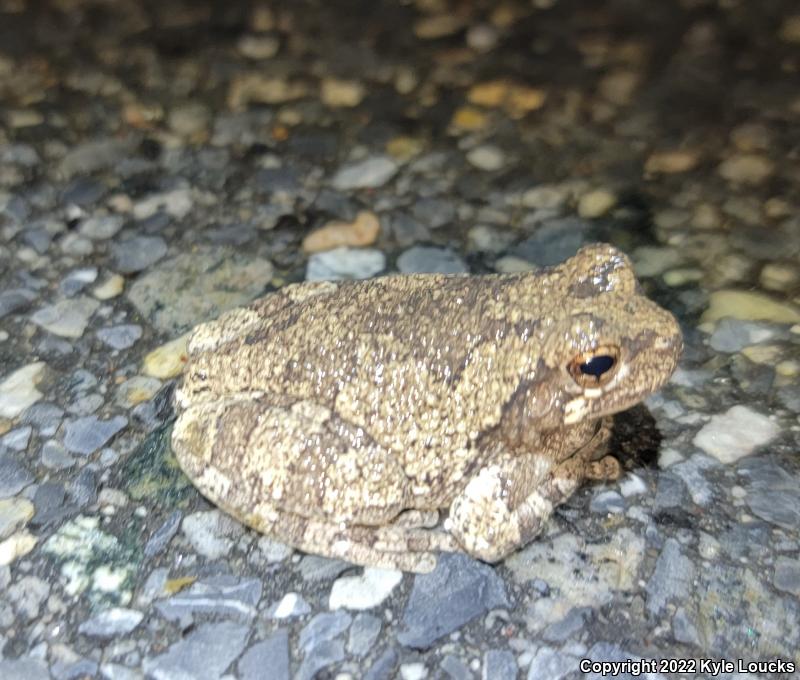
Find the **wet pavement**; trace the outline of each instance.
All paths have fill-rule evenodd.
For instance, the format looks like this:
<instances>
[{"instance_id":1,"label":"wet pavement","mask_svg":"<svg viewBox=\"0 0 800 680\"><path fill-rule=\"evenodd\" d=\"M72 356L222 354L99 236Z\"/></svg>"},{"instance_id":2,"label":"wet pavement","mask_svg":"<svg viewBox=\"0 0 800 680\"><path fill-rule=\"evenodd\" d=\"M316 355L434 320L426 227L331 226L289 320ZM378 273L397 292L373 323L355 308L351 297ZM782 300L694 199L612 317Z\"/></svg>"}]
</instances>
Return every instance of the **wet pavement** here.
<instances>
[{"instance_id":1,"label":"wet pavement","mask_svg":"<svg viewBox=\"0 0 800 680\"><path fill-rule=\"evenodd\" d=\"M717 677L772 677L767 661L800 662L800 88L800 13L794 2L462 2L217 3L0 0L0 678L19 678L543 678L579 677L581 660L665 659L655 670L690 678L714 675L703 660L739 660L763 665L728 669ZM586 486L555 513L543 537L496 566L447 555L432 574L421 576L361 568L300 553L246 529L205 502L178 469L168 446L172 389L183 365L186 333L194 325L288 283L305 279L362 278L392 272L511 272L552 265L595 240L612 242L630 255L646 293L680 317L687 346L679 369L667 387L618 419L614 444L627 472L618 482Z\"/></svg>"}]
</instances>

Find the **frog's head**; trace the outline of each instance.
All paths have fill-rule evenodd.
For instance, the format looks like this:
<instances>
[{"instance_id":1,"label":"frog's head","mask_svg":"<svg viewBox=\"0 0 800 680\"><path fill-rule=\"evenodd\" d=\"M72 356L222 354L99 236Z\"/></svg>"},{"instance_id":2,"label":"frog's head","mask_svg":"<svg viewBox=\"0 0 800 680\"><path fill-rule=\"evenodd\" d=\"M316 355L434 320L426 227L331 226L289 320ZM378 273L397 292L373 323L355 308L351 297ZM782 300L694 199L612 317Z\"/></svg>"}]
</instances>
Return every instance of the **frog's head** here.
<instances>
[{"instance_id":1,"label":"frog's head","mask_svg":"<svg viewBox=\"0 0 800 680\"><path fill-rule=\"evenodd\" d=\"M644 296L636 280L629 259L610 245L598 244L583 248L572 258L552 271L565 289L563 309L554 314L546 331L539 369L547 375L550 392L548 420L569 425L621 411L639 402L667 382L675 369L682 350L682 338L679 326L674 316Z\"/></svg>"}]
</instances>

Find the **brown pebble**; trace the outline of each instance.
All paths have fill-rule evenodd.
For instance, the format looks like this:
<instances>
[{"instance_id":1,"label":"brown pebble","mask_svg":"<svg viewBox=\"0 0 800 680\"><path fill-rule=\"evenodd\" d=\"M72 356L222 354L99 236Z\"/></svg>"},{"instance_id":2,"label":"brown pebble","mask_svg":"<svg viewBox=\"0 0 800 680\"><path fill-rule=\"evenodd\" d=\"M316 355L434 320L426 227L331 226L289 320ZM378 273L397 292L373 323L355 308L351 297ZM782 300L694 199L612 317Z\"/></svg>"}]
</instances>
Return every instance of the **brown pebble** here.
<instances>
[{"instance_id":1,"label":"brown pebble","mask_svg":"<svg viewBox=\"0 0 800 680\"><path fill-rule=\"evenodd\" d=\"M360 211L353 222L335 221L330 222L306 236L302 244L303 250L307 253L313 253L325 251L344 246L366 246L375 242L380 231L380 222L378 217L370 211Z\"/></svg>"}]
</instances>

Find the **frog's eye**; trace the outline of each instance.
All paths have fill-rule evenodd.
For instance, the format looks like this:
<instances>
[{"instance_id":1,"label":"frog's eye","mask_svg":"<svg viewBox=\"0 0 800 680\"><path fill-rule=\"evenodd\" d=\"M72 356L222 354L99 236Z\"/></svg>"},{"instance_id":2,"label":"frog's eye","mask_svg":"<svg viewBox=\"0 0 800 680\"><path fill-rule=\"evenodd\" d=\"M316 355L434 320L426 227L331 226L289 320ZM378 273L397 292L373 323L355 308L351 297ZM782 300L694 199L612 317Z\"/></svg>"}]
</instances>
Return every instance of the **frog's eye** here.
<instances>
[{"instance_id":1,"label":"frog's eye","mask_svg":"<svg viewBox=\"0 0 800 680\"><path fill-rule=\"evenodd\" d=\"M607 384L615 374L619 359L619 349L614 346L603 346L590 353L581 354L573 358L568 367L568 371L577 384L586 388L597 387Z\"/></svg>"}]
</instances>

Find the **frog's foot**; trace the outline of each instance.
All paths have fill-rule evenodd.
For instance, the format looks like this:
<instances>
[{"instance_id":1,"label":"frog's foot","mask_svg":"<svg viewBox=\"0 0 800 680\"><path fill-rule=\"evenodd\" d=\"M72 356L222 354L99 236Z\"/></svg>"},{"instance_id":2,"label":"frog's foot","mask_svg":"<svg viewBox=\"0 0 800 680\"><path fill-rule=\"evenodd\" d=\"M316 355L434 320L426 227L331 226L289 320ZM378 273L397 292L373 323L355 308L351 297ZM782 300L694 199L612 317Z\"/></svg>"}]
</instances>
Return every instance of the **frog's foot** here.
<instances>
[{"instance_id":1,"label":"frog's foot","mask_svg":"<svg viewBox=\"0 0 800 680\"><path fill-rule=\"evenodd\" d=\"M260 531L305 552L348 561L358 565L421 573L426 573L435 569L438 551L460 551L459 545L446 532L405 526L407 522L431 521L430 513L401 514L396 522L385 526L350 525L314 518L308 518L292 513L277 510L272 506L261 503L251 514L242 518L247 524Z\"/></svg>"},{"instance_id":2,"label":"frog's foot","mask_svg":"<svg viewBox=\"0 0 800 680\"><path fill-rule=\"evenodd\" d=\"M454 499L445 528L454 536L465 552L484 561L495 562L528 543L539 534L554 508L569 498L586 477L586 471L600 445L604 445L608 434L601 430L586 444L565 460L555 465L548 457L541 455L509 455L497 458L498 462L482 469L468 484L460 495Z\"/></svg>"}]
</instances>

